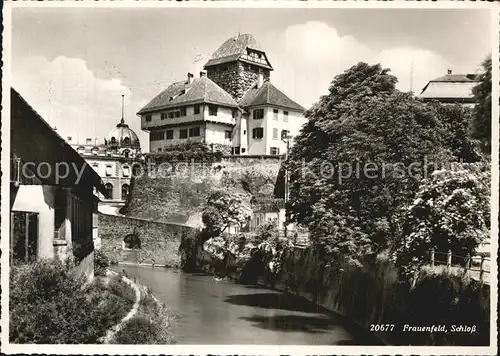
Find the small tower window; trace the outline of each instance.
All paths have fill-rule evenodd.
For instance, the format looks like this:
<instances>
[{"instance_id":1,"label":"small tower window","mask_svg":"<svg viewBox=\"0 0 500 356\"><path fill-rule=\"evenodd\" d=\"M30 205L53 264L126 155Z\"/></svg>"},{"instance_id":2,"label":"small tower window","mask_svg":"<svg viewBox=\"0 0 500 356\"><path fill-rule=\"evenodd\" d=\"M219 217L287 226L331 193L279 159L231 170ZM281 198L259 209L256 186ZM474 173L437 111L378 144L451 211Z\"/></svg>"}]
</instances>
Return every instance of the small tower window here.
<instances>
[{"instance_id":1,"label":"small tower window","mask_svg":"<svg viewBox=\"0 0 500 356\"><path fill-rule=\"evenodd\" d=\"M123 140L123 144L126 145L130 144L130 139L129 137L125 137Z\"/></svg>"},{"instance_id":2,"label":"small tower window","mask_svg":"<svg viewBox=\"0 0 500 356\"><path fill-rule=\"evenodd\" d=\"M115 137L111 137L111 142L112 144L116 143L116 138Z\"/></svg>"}]
</instances>

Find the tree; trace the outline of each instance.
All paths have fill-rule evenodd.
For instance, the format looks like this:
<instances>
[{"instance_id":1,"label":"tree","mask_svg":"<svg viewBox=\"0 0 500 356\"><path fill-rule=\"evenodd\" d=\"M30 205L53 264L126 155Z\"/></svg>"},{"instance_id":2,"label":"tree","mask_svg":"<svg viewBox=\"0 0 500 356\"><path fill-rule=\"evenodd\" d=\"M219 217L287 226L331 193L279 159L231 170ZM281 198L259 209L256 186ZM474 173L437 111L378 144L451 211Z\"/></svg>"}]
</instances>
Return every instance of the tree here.
<instances>
[{"instance_id":1,"label":"tree","mask_svg":"<svg viewBox=\"0 0 500 356\"><path fill-rule=\"evenodd\" d=\"M489 155L491 152L491 125L492 115L491 111L492 77L492 61L490 56L482 64L483 72L480 76L480 81L472 90L476 103L474 110L474 115L471 127L471 135L480 141L483 151Z\"/></svg>"},{"instance_id":2,"label":"tree","mask_svg":"<svg viewBox=\"0 0 500 356\"><path fill-rule=\"evenodd\" d=\"M327 94L306 113L308 122L299 135L291 151L289 163L291 174L289 214L291 221L309 226L314 242L323 247L328 254L340 254L351 258L353 262L360 263L363 256L394 247L401 230L400 225L406 204L414 196L420 180L441 164L454 159L446 143L445 126L438 118L435 108L416 99L410 94L398 92L395 88L397 79L379 65L359 63L334 79Z\"/></svg>"},{"instance_id":3,"label":"tree","mask_svg":"<svg viewBox=\"0 0 500 356\"><path fill-rule=\"evenodd\" d=\"M248 200L242 194L231 194L225 191L216 191L209 196L202 213L202 220L208 233L208 238L217 236L224 232L229 226L234 225L240 226L247 222L251 217L252 212Z\"/></svg>"},{"instance_id":4,"label":"tree","mask_svg":"<svg viewBox=\"0 0 500 356\"><path fill-rule=\"evenodd\" d=\"M450 249L454 255L461 256L472 255L479 244L485 239L489 237L490 221L490 169L488 164L481 165L460 165L457 170L439 170L434 172L430 178L421 184L413 202L408 209L404 224L403 233L397 259L398 265L402 267L403 273L410 276L424 263L428 260L429 249L433 248L443 256Z\"/></svg>"}]
</instances>

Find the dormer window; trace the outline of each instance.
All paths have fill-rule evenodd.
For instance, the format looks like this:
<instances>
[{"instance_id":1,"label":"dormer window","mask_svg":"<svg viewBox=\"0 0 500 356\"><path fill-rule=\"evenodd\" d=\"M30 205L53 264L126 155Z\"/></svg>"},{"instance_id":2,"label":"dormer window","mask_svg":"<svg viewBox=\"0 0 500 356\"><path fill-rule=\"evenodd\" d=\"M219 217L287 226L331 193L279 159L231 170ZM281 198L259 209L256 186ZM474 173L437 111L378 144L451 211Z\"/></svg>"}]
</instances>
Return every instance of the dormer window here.
<instances>
[{"instance_id":1,"label":"dormer window","mask_svg":"<svg viewBox=\"0 0 500 356\"><path fill-rule=\"evenodd\" d=\"M97 148L93 148L92 150L92 154L93 156L97 156L98 154L98 149Z\"/></svg>"}]
</instances>

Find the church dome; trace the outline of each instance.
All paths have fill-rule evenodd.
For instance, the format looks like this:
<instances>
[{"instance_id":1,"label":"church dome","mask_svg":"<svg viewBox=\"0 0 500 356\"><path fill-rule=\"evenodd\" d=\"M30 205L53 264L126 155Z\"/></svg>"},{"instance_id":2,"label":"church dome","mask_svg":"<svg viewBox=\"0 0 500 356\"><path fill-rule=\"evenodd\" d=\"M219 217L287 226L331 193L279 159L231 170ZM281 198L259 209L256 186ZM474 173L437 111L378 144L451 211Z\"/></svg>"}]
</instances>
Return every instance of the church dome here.
<instances>
[{"instance_id":1,"label":"church dome","mask_svg":"<svg viewBox=\"0 0 500 356\"><path fill-rule=\"evenodd\" d=\"M108 134L105 140L105 144L109 147L117 147L115 148L126 147L139 148L140 144L139 139L136 133L125 123L123 117L120 123L118 123L116 127Z\"/></svg>"}]
</instances>

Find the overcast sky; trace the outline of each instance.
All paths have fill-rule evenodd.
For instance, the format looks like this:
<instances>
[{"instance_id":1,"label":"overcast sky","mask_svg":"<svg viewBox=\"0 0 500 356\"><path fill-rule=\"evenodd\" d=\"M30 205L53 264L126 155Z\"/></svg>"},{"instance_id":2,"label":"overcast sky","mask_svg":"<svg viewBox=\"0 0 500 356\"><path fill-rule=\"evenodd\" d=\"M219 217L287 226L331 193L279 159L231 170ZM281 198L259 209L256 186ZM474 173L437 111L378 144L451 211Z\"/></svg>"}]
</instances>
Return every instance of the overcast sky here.
<instances>
[{"instance_id":1,"label":"overcast sky","mask_svg":"<svg viewBox=\"0 0 500 356\"><path fill-rule=\"evenodd\" d=\"M12 11L12 80L14 88L52 125L58 127L60 134L84 141L87 136L101 139L120 121L121 95L125 95L125 120L139 134L143 148L148 148L147 134L140 132L140 121L135 113L170 83L184 79L188 71L197 75L214 51L228 38L240 33L252 33L266 52L275 70L271 73L271 81L288 96L307 108L326 92L333 77L360 61L379 63L391 69L399 80L398 88L407 92L410 88L411 66L413 61L413 91L419 93L428 80L445 74L448 67L455 73L472 73L477 71L481 62L491 51L491 13L482 10L320 9L253 9L107 8L17 8Z\"/></svg>"}]
</instances>

